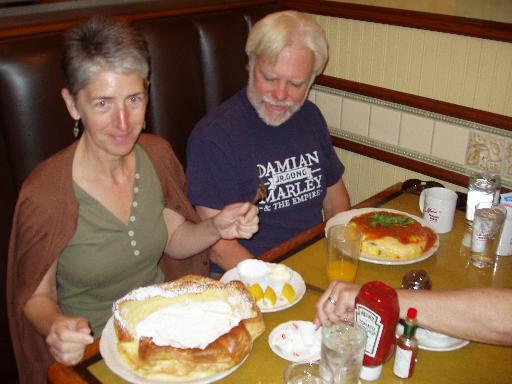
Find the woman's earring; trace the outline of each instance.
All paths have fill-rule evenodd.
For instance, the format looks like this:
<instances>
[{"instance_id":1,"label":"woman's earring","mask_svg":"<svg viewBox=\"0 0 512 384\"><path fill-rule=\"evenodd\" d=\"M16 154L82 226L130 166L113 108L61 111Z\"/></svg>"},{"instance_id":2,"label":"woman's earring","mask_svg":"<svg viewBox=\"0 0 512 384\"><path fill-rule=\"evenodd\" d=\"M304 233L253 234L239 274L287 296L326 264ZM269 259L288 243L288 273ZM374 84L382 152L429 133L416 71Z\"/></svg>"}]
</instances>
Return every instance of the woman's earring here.
<instances>
[{"instance_id":1,"label":"woman's earring","mask_svg":"<svg viewBox=\"0 0 512 384\"><path fill-rule=\"evenodd\" d=\"M145 130L146 128L146 121L144 121L142 128L142 130Z\"/></svg>"},{"instance_id":2,"label":"woman's earring","mask_svg":"<svg viewBox=\"0 0 512 384\"><path fill-rule=\"evenodd\" d=\"M76 121L75 119L75 124L73 130L73 134L74 138L77 138L79 134L79 119L77 119Z\"/></svg>"}]
</instances>

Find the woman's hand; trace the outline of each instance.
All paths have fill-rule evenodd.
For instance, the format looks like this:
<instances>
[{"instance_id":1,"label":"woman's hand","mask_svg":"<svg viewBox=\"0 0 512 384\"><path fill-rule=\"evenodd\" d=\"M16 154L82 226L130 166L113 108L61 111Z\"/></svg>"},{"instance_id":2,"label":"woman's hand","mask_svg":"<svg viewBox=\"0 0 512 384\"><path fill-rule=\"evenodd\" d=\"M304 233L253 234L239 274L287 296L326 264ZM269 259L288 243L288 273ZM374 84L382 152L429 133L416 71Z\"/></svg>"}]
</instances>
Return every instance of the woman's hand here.
<instances>
[{"instance_id":1,"label":"woman's hand","mask_svg":"<svg viewBox=\"0 0 512 384\"><path fill-rule=\"evenodd\" d=\"M315 320L317 327L321 325L327 325L344 321L354 321L355 311L355 298L360 289L359 285L337 281L333 281L316 304L317 312Z\"/></svg>"},{"instance_id":2,"label":"woman's hand","mask_svg":"<svg viewBox=\"0 0 512 384\"><path fill-rule=\"evenodd\" d=\"M94 342L87 320L80 317L75 317L59 316L53 323L46 339L50 352L57 362L67 365L75 365L80 361L84 353L85 347Z\"/></svg>"},{"instance_id":3,"label":"woman's hand","mask_svg":"<svg viewBox=\"0 0 512 384\"><path fill-rule=\"evenodd\" d=\"M241 238L248 239L252 237L252 235L258 231L258 227L259 219L258 214L259 210L255 205L248 203L235 203L225 207L217 214L213 218L213 224L222 239L230 239Z\"/></svg>"}]
</instances>

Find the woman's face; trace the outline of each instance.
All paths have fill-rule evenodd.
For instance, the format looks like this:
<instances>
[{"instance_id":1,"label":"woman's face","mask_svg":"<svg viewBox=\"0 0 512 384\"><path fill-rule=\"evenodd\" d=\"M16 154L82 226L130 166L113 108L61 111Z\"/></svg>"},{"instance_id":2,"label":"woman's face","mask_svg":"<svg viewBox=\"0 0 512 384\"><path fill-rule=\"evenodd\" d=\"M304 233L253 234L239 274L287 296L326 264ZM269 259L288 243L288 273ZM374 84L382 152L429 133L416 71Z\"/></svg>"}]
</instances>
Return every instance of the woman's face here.
<instances>
[{"instance_id":1,"label":"woman's face","mask_svg":"<svg viewBox=\"0 0 512 384\"><path fill-rule=\"evenodd\" d=\"M79 91L71 107L65 94L66 90L62 93L73 119L81 118L84 128L84 139L88 143L87 148L100 151L107 155L117 157L126 155L130 153L143 127L147 102L147 94L143 80L139 75L133 74L126 75L117 73L113 71L100 72L91 82Z\"/></svg>"}]
</instances>

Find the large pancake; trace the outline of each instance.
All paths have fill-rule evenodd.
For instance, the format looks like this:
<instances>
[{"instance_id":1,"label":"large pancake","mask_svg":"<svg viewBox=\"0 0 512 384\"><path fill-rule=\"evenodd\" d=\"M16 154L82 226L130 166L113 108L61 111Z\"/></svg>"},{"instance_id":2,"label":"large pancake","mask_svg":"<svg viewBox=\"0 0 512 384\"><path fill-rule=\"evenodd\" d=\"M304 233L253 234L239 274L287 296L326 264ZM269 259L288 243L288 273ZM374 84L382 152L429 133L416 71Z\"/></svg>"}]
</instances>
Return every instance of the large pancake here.
<instances>
[{"instance_id":1,"label":"large pancake","mask_svg":"<svg viewBox=\"0 0 512 384\"><path fill-rule=\"evenodd\" d=\"M118 340L118 349L121 356L131 369L139 375L145 378L182 380L195 379L213 375L226 370L240 363L250 351L253 340L263 332L265 327L260 310L241 282L235 281L224 284L216 280L199 276L189 275L173 282L136 289L114 303L114 326ZM190 329L179 335L180 342L173 341L166 344L147 336L138 334L137 327L151 316L177 308L186 315L187 310L196 311L200 307L200 313L207 317L213 303L228 312L221 314L233 319L235 325L204 346L186 347L182 343L196 341L201 333L201 329L194 330ZM165 327L171 327L182 319L170 317L165 321L161 321L156 324L157 332L166 331ZM210 311L210 316L217 315ZM182 324L186 329L188 324Z\"/></svg>"}]
</instances>

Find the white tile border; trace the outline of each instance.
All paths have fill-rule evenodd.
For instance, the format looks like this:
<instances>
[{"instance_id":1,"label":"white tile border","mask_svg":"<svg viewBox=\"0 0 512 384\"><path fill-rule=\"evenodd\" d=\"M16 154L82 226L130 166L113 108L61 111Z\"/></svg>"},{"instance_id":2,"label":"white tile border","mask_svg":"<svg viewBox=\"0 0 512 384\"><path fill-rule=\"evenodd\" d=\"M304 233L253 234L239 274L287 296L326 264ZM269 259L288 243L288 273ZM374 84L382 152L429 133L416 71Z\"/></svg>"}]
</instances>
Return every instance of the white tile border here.
<instances>
[{"instance_id":1,"label":"white tile border","mask_svg":"<svg viewBox=\"0 0 512 384\"><path fill-rule=\"evenodd\" d=\"M494 127L437 113L371 97L345 91L318 85L312 86L316 91L328 93L342 97L365 102L374 105L378 105L399 111L417 115L423 117L445 122L451 124L466 127L481 132L493 134L507 139L512 139L512 132ZM465 175L469 175L478 169L473 168L413 151L405 149L399 146L385 143L365 136L359 135L333 127L328 127L334 136L347 139L365 145L379 149L402 156ZM502 184L508 187L512 187L512 178L502 175Z\"/></svg>"}]
</instances>

